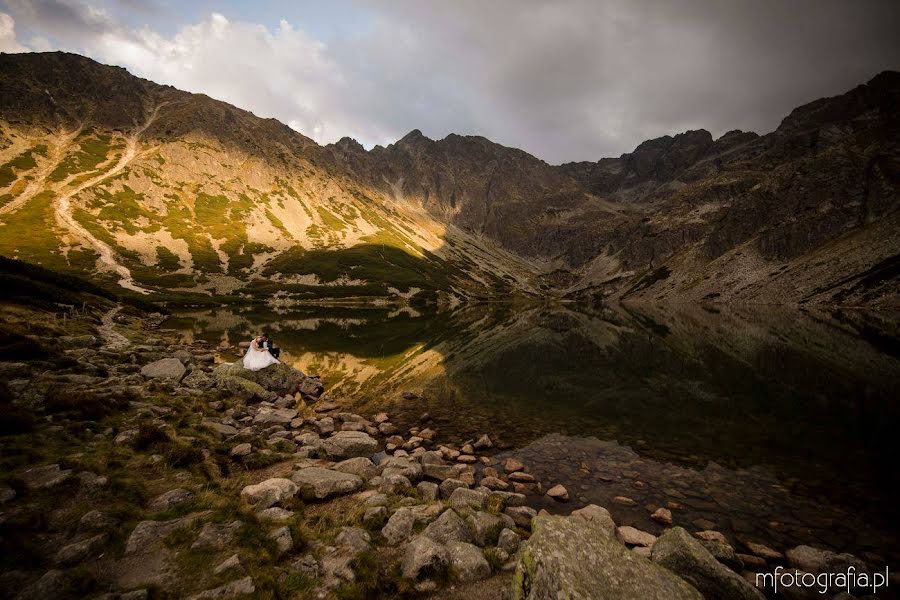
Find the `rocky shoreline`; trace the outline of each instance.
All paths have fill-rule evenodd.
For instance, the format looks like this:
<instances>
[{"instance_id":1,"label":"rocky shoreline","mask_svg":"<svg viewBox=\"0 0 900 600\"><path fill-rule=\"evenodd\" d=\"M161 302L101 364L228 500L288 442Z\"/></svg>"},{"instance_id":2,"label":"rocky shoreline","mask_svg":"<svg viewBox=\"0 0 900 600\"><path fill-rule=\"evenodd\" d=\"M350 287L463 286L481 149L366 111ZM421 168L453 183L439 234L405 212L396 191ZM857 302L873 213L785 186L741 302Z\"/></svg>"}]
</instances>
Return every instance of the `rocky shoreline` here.
<instances>
[{"instance_id":1,"label":"rocky shoreline","mask_svg":"<svg viewBox=\"0 0 900 600\"><path fill-rule=\"evenodd\" d=\"M185 345L176 331L159 329L160 320L112 312L64 325L72 331L53 340L63 349L57 361L0 362L9 397L3 436L4 475L0 488L0 523L5 558L0 580L3 598L355 598L378 597L493 598L772 598L772 590L756 588L756 574L780 567L815 574L853 568L858 572L884 571L853 556L802 546L781 551L745 541L739 549L719 531L673 528L672 507L658 507L651 518L667 528L660 536L616 523L605 508L589 504L562 516L528 506L536 495L552 500L562 513L571 500L569 490L553 481L538 481L525 463L498 456L490 435L482 433L459 445L446 444L426 413L415 426L399 429L388 414L355 415L329 396L320 380L282 364L254 373L232 363L217 364L217 355L233 349L196 341ZM780 589L785 598L823 597L814 590ZM830 597L851 597L831 588Z\"/></svg>"}]
</instances>

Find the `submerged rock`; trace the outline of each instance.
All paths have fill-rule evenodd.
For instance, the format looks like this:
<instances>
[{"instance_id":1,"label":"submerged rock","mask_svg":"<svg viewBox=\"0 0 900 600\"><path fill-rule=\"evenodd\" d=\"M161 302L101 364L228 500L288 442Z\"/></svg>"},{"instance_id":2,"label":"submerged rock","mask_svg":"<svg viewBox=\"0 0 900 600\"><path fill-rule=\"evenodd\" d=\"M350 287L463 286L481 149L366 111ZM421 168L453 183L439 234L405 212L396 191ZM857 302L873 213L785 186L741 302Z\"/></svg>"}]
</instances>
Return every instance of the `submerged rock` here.
<instances>
[{"instance_id":1,"label":"submerged rock","mask_svg":"<svg viewBox=\"0 0 900 600\"><path fill-rule=\"evenodd\" d=\"M580 518L553 516L537 516L533 522L533 535L523 546L513 579L512 600L556 600L560 598L590 598L596 600L701 600L698 591L670 572L630 552L598 523Z\"/></svg>"}]
</instances>

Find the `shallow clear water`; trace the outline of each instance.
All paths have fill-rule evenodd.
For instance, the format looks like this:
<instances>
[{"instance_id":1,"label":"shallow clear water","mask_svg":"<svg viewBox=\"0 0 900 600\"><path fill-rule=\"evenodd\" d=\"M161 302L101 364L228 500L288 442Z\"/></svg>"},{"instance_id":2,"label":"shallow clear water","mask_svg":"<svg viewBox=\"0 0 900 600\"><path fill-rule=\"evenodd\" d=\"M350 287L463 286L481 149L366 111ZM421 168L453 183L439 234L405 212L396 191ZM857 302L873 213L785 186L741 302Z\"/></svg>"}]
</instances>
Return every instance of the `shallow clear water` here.
<instances>
[{"instance_id":1,"label":"shallow clear water","mask_svg":"<svg viewBox=\"0 0 900 600\"><path fill-rule=\"evenodd\" d=\"M564 483L574 498L566 510L593 501L610 508L618 522L657 532L661 528L648 518L651 510L674 502L674 522L693 530L713 527L738 540L760 541L783 549L802 542L895 561L900 555L897 541L897 441L900 344L897 315L850 312L809 312L778 308L621 307L589 310L569 305L513 306L500 305L424 315L411 310L308 307L289 311L224 309L179 313L164 326L181 329L186 337L235 343L267 330L284 352L283 358L307 373L321 374L332 397L367 416L386 409L396 424L410 426L428 411L442 442L459 442L489 432L502 455L517 455L544 484ZM631 508L610 502L614 496L628 496L637 504ZM535 495L533 501L554 511L562 508ZM402 391L412 391L420 398L402 399Z\"/></svg>"}]
</instances>

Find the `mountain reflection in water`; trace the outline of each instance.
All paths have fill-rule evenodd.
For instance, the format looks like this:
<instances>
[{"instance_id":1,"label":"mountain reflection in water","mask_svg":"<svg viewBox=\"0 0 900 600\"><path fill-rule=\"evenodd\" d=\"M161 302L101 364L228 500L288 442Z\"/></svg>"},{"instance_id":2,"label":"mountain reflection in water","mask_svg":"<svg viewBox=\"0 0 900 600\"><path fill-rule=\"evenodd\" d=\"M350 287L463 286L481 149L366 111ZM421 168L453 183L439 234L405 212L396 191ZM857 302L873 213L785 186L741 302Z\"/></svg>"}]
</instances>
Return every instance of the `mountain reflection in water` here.
<instances>
[{"instance_id":1,"label":"mountain reflection in water","mask_svg":"<svg viewBox=\"0 0 900 600\"><path fill-rule=\"evenodd\" d=\"M675 501L674 522L695 530L710 524L734 536L786 546L801 543L897 558L900 554L893 515L898 479L892 460L898 451L896 389L900 376L900 348L896 315L849 311L809 312L786 308L619 307L585 311L569 305L512 306L502 305L423 315L411 310L308 307L288 311L223 309L179 314L166 323L193 338L237 343L265 329L284 350L283 359L306 372L321 374L332 397L365 416L385 409L396 425L413 426L424 411L430 414L440 442L458 443L487 431L505 453L522 457L541 481L569 485L575 503L597 502L611 509L618 522L658 531L647 510ZM637 507L621 507L608 502L616 494L636 499ZM420 398L403 400L400 391L414 391Z\"/></svg>"}]
</instances>

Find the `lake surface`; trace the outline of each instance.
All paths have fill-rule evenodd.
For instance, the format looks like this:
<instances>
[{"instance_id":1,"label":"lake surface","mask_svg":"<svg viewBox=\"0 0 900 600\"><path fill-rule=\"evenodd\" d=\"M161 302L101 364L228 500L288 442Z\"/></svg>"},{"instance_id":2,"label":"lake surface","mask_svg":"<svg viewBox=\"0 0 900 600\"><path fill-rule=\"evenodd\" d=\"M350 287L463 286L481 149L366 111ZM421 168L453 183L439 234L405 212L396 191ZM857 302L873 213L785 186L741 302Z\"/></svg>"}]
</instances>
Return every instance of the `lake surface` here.
<instances>
[{"instance_id":1,"label":"lake surface","mask_svg":"<svg viewBox=\"0 0 900 600\"><path fill-rule=\"evenodd\" d=\"M331 397L366 417L385 409L395 424L411 427L425 411L432 416L439 443L459 443L487 432L499 444L499 455L519 457L544 484L564 483L574 498L564 508L535 494L531 503L558 512L594 501L610 509L619 524L631 524L657 534L662 528L648 518L655 507L670 505L675 523L691 530L716 528L735 541L760 541L782 550L801 543L847 551L893 565L900 556L897 513L900 364L899 315L847 311L807 312L784 308L615 307L589 310L569 305L511 306L473 306L436 314L421 314L411 309L307 307L281 311L256 307L243 312L232 308L178 313L163 326L183 330L185 337L238 343L266 330L283 350L282 358L305 372L321 374ZM633 499L635 506L622 506L611 501L618 495ZM418 398L404 399L401 392L413 392Z\"/></svg>"}]
</instances>

